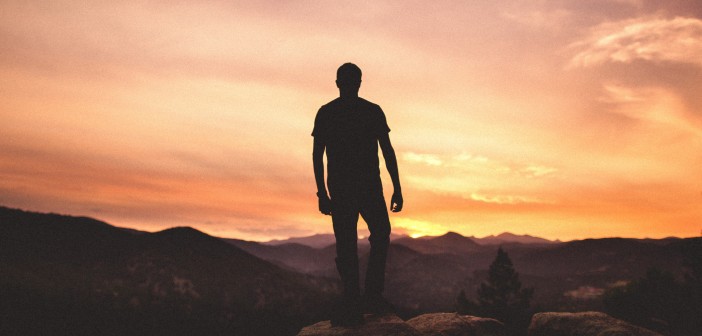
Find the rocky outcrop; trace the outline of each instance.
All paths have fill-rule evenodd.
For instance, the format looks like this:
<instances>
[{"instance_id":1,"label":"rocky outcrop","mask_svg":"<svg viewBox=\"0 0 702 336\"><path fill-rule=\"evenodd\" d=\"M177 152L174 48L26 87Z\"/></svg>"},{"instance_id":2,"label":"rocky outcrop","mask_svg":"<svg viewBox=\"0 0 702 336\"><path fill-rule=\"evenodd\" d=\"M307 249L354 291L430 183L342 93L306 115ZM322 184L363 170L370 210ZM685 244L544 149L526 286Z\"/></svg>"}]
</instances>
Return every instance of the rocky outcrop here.
<instances>
[{"instance_id":1,"label":"rocky outcrop","mask_svg":"<svg viewBox=\"0 0 702 336\"><path fill-rule=\"evenodd\" d=\"M410 326L398 317L393 315L377 317L366 314L365 323L357 327L332 327L330 321L323 321L303 328L298 334L298 336L383 336L387 335L406 336L423 336L418 331Z\"/></svg>"},{"instance_id":2,"label":"rocky outcrop","mask_svg":"<svg viewBox=\"0 0 702 336\"><path fill-rule=\"evenodd\" d=\"M496 336L505 336L504 327L502 323L494 319L478 317L453 313L435 313L433 314L427 314L418 316L407 321L408 324L418 330L424 336L461 336L465 335Z\"/></svg>"},{"instance_id":3,"label":"rocky outcrop","mask_svg":"<svg viewBox=\"0 0 702 336\"><path fill-rule=\"evenodd\" d=\"M600 312L563 313L549 312L535 314L532 319L528 331L528 336L662 336L650 330L635 326Z\"/></svg>"},{"instance_id":4,"label":"rocky outcrop","mask_svg":"<svg viewBox=\"0 0 702 336\"><path fill-rule=\"evenodd\" d=\"M405 321L394 315L378 317L366 314L364 325L352 328L342 327L332 327L330 321L323 321L304 328L299 332L297 336L385 336L389 335L398 336L507 336L506 332L503 324L497 320L453 313L432 313L418 316ZM547 312L534 315L528 330L528 336L662 336L657 333L622 321L600 312L563 313Z\"/></svg>"},{"instance_id":5,"label":"rocky outcrop","mask_svg":"<svg viewBox=\"0 0 702 336\"><path fill-rule=\"evenodd\" d=\"M366 315L366 322L362 325L354 328L332 327L330 321L323 321L304 328L299 332L297 336L384 336L388 335L399 336L505 336L503 325L497 320L457 314L458 313L434 313L421 315L411 319L406 322L394 315L379 317Z\"/></svg>"}]
</instances>

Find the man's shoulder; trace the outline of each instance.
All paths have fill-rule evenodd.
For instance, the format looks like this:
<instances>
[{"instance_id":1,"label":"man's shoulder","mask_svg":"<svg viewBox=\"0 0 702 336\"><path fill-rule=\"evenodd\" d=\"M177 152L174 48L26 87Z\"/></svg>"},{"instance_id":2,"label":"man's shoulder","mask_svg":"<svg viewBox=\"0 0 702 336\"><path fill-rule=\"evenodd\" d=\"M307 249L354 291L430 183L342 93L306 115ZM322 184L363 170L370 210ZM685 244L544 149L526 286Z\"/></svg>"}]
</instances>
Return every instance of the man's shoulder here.
<instances>
[{"instance_id":1,"label":"man's shoulder","mask_svg":"<svg viewBox=\"0 0 702 336\"><path fill-rule=\"evenodd\" d=\"M322 113L335 109L339 104L339 98L337 98L321 106L318 112L321 113Z\"/></svg>"},{"instance_id":2,"label":"man's shoulder","mask_svg":"<svg viewBox=\"0 0 702 336\"><path fill-rule=\"evenodd\" d=\"M327 111L337 109L349 103L340 98L337 98L321 106L320 111ZM358 97L354 103L359 106L365 109L374 109L381 110L380 106L372 102L360 97Z\"/></svg>"},{"instance_id":3,"label":"man's shoulder","mask_svg":"<svg viewBox=\"0 0 702 336\"><path fill-rule=\"evenodd\" d=\"M367 108L372 109L380 109L380 107L379 105L365 99L359 97L359 103L366 106Z\"/></svg>"}]
</instances>

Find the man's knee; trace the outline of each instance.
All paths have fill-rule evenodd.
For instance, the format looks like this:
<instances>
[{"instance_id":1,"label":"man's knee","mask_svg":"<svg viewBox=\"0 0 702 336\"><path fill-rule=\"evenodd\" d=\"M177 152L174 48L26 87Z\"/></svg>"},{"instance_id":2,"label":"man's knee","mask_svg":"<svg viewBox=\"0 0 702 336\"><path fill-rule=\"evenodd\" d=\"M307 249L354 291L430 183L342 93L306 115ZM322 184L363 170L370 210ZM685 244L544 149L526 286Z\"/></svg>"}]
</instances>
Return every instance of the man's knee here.
<instances>
[{"instance_id":1,"label":"man's knee","mask_svg":"<svg viewBox=\"0 0 702 336\"><path fill-rule=\"evenodd\" d=\"M337 236L336 242L337 256L343 256L357 253L357 236L350 237L352 236Z\"/></svg>"},{"instance_id":2,"label":"man's knee","mask_svg":"<svg viewBox=\"0 0 702 336\"><path fill-rule=\"evenodd\" d=\"M351 230L346 229L342 230L335 230L337 256L340 258L345 259L353 258L352 257L357 255L357 233L355 229Z\"/></svg>"},{"instance_id":3,"label":"man's knee","mask_svg":"<svg viewBox=\"0 0 702 336\"><path fill-rule=\"evenodd\" d=\"M376 244L385 244L389 243L390 233L391 233L391 229L389 221L386 223L379 223L379 225L375 225L371 231L371 235L369 237L369 242Z\"/></svg>"}]
</instances>

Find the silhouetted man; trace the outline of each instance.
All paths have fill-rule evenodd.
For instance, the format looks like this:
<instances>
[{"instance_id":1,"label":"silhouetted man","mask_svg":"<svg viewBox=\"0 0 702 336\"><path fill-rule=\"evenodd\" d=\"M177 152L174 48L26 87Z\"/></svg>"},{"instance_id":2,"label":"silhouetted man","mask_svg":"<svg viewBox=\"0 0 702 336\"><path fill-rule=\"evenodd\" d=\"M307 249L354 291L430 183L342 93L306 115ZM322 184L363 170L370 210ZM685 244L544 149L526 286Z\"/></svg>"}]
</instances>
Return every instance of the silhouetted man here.
<instances>
[{"instance_id":1,"label":"silhouetted man","mask_svg":"<svg viewBox=\"0 0 702 336\"><path fill-rule=\"evenodd\" d=\"M334 325L357 325L363 322L362 311L378 314L392 311L392 306L382 297L385 275L385 266L391 228L383 193L379 167L378 148L379 143L394 189L390 207L393 212L401 211L403 204L396 157L389 138L389 130L384 113L380 107L358 96L362 76L360 68L351 63L346 63L337 69L336 85L339 89L340 97L321 107L315 119L314 131L313 161L320 212L332 216L337 252L336 265L344 287L343 300L331 319ZM370 230L370 256L366 276L364 296L360 297L357 245L357 222L360 213ZM326 149L329 195L325 186L323 156Z\"/></svg>"}]
</instances>

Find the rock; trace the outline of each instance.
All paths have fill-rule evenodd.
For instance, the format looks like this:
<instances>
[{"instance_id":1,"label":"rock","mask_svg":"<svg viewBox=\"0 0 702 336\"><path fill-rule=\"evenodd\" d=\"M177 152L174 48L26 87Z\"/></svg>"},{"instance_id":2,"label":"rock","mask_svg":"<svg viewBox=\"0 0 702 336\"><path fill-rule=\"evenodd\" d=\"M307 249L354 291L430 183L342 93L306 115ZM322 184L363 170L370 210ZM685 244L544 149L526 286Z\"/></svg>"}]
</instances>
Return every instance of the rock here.
<instances>
[{"instance_id":1,"label":"rock","mask_svg":"<svg viewBox=\"0 0 702 336\"><path fill-rule=\"evenodd\" d=\"M456 313L433 313L418 316L407 321L409 325L420 331L422 336L501 336L505 335L504 325L500 322L494 319L477 317L466 315L460 315Z\"/></svg>"},{"instance_id":2,"label":"rock","mask_svg":"<svg viewBox=\"0 0 702 336\"><path fill-rule=\"evenodd\" d=\"M650 330L635 326L623 321L614 318L606 314L598 312L565 313L549 312L544 313L538 313L533 316L528 331L528 336L662 336Z\"/></svg>"},{"instance_id":3,"label":"rock","mask_svg":"<svg viewBox=\"0 0 702 336\"><path fill-rule=\"evenodd\" d=\"M411 319L406 322L394 315L379 317L366 315L366 322L362 325L354 328L340 327L332 327L330 321L323 321L304 328L299 332L298 336L423 336L505 336L504 325L496 320L452 313L433 313L421 315Z\"/></svg>"},{"instance_id":4,"label":"rock","mask_svg":"<svg viewBox=\"0 0 702 336\"><path fill-rule=\"evenodd\" d=\"M383 316L379 316L366 315L364 324L360 326L351 328L347 327L332 327L330 321L323 321L303 328L298 334L298 336L384 336L388 335L399 336L421 336L423 335L395 315Z\"/></svg>"}]
</instances>

